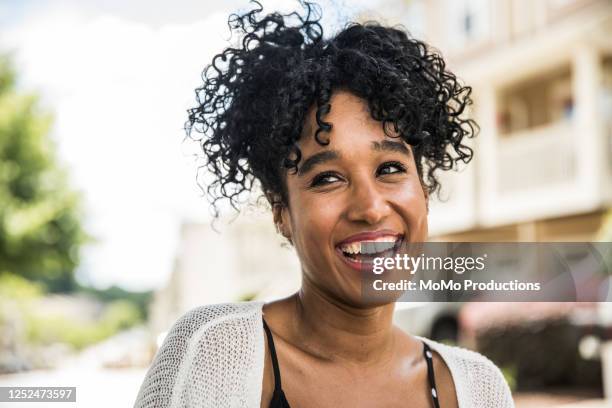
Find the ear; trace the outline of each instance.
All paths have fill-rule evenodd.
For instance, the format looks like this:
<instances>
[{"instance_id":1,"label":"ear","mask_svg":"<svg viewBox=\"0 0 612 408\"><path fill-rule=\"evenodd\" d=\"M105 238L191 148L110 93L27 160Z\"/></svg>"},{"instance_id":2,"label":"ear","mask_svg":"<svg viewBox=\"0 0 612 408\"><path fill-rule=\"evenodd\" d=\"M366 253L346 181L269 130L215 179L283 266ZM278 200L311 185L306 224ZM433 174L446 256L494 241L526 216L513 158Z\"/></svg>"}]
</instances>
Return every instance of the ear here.
<instances>
[{"instance_id":1,"label":"ear","mask_svg":"<svg viewBox=\"0 0 612 408\"><path fill-rule=\"evenodd\" d=\"M290 213L287 206L278 202L272 206L273 217L273 221L275 225L277 232L281 233L292 245L291 235L292 237Z\"/></svg>"}]
</instances>

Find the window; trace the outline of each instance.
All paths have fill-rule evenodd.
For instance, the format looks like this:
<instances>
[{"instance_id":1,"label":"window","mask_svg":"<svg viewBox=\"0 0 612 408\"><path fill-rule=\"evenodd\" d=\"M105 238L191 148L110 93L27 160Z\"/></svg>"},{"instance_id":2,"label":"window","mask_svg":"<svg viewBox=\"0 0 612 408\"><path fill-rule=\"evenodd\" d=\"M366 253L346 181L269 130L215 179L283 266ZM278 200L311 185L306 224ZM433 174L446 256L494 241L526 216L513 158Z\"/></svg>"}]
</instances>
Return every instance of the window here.
<instances>
[{"instance_id":1,"label":"window","mask_svg":"<svg viewBox=\"0 0 612 408\"><path fill-rule=\"evenodd\" d=\"M501 135L510 134L572 119L574 107L571 82L571 72L568 65L551 72L547 72L535 77L508 87L500 92L500 103L498 117L498 126Z\"/></svg>"},{"instance_id":2,"label":"window","mask_svg":"<svg viewBox=\"0 0 612 408\"><path fill-rule=\"evenodd\" d=\"M490 0L447 0L446 7L448 14L448 22L448 42L451 47L456 48L460 48L480 43L485 42L491 37L491 4Z\"/></svg>"}]
</instances>

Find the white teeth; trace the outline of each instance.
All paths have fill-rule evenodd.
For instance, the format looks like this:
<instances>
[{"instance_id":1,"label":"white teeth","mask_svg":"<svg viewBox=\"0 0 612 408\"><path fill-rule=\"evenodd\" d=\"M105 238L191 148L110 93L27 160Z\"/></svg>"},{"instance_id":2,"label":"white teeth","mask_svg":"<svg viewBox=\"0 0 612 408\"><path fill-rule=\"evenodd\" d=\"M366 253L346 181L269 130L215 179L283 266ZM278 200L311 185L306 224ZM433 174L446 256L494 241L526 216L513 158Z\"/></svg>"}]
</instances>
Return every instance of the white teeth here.
<instances>
[{"instance_id":1,"label":"white teeth","mask_svg":"<svg viewBox=\"0 0 612 408\"><path fill-rule=\"evenodd\" d=\"M351 254L358 254L360 251L361 244L358 242L353 242L342 247L342 250Z\"/></svg>"},{"instance_id":2,"label":"white teeth","mask_svg":"<svg viewBox=\"0 0 612 408\"><path fill-rule=\"evenodd\" d=\"M365 243L361 245L361 252L364 254L371 254L378 253L377 244L371 243Z\"/></svg>"},{"instance_id":3,"label":"white teeth","mask_svg":"<svg viewBox=\"0 0 612 408\"><path fill-rule=\"evenodd\" d=\"M383 252L392 248L397 242L401 238L394 236L384 236L378 238L366 241L358 242L353 242L348 244L342 245L340 249L344 252L350 254L373 254Z\"/></svg>"},{"instance_id":4,"label":"white teeth","mask_svg":"<svg viewBox=\"0 0 612 408\"><path fill-rule=\"evenodd\" d=\"M379 237L372 240L366 241L369 242L396 242L398 239L398 237L392 236L382 236L384 237Z\"/></svg>"}]
</instances>

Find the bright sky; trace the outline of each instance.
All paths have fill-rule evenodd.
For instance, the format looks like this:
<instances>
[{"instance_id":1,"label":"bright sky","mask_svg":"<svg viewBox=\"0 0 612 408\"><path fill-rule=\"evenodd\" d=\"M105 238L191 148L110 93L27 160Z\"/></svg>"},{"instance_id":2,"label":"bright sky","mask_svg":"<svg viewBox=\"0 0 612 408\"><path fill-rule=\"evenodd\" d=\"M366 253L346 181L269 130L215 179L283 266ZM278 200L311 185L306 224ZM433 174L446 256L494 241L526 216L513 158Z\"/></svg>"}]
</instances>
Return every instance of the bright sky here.
<instances>
[{"instance_id":1,"label":"bright sky","mask_svg":"<svg viewBox=\"0 0 612 408\"><path fill-rule=\"evenodd\" d=\"M183 143L185 111L194 105L194 90L200 83L200 73L212 56L223 48L229 35L226 21L229 12L248 6L247 0L214 1L184 0L169 2L146 0L5 0L0 5L0 52L13 52L21 89L40 93L44 106L55 114L53 132L62 162L70 169L72 185L83 192L87 211L86 228L98 241L83 250L83 262L78 272L81 281L101 287L117 284L129 289L142 290L163 286L171 271L181 220L207 220L208 204L195 183L196 164L190 153L197 152L197 143ZM368 0L350 1L351 6L339 6L340 14L332 10L330 1L321 1L327 25L337 26L337 21L373 2ZM296 0L263 0L264 10L279 9L285 12L298 4Z\"/></svg>"}]
</instances>

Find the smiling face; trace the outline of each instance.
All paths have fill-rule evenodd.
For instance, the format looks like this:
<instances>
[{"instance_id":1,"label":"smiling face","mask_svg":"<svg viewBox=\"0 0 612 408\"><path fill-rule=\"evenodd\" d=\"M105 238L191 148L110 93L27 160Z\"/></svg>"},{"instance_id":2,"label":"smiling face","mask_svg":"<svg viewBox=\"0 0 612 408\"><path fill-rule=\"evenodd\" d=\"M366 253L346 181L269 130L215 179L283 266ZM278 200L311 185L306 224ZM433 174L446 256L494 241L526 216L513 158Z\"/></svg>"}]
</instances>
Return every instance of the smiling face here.
<instances>
[{"instance_id":1,"label":"smiling face","mask_svg":"<svg viewBox=\"0 0 612 408\"><path fill-rule=\"evenodd\" d=\"M280 224L283 234L290 239L300 257L304 284L336 300L355 306L363 305L361 298L361 263L364 259L359 253L361 242L381 241L390 242L387 246L401 242L424 242L427 237L427 200L417 170L411 147L398 137L393 138L385 135L380 123L371 118L364 101L348 92L338 91L331 98L332 109L323 119L333 125L332 131L319 134L321 139L328 139L330 143L322 147L313 136L317 128L314 108L309 113L299 145L302 154L297 173L290 172L286 175L288 206L275 209L275 221Z\"/></svg>"}]
</instances>

